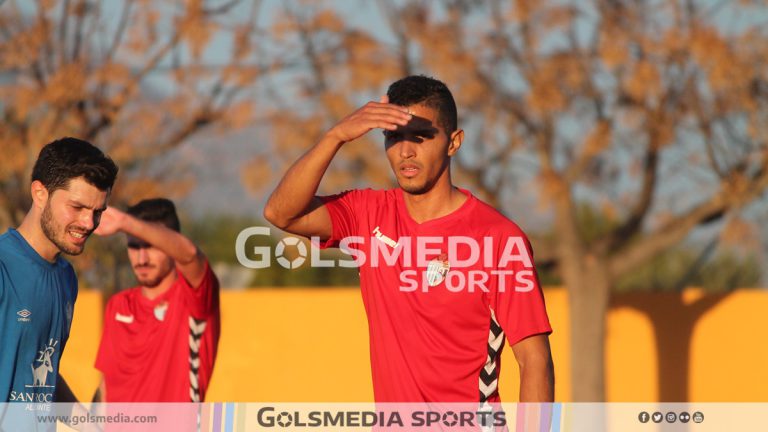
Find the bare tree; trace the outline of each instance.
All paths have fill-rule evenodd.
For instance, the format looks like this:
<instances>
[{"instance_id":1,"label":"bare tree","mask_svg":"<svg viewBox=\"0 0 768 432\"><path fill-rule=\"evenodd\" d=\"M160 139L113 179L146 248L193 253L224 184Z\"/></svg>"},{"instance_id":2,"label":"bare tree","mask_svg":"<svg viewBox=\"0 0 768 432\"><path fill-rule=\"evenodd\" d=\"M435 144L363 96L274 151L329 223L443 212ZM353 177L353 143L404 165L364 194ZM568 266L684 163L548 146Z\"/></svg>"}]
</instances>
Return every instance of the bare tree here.
<instances>
[{"instance_id":1,"label":"bare tree","mask_svg":"<svg viewBox=\"0 0 768 432\"><path fill-rule=\"evenodd\" d=\"M574 401L605 401L604 364L605 318L614 286L619 278L685 239L695 228L740 212L747 205L763 198L768 182L767 71L768 36L759 20L730 20L736 14L749 14L754 4L721 2L705 7L690 1L596 0L590 2L445 0L439 3L416 1L378 7L392 38L381 40L365 29L340 21L327 4L307 13L287 13L296 24L307 63L307 91L301 94L316 110L292 120L307 122L316 134L356 103L355 95L373 95L385 83L407 73L429 73L449 83L457 98L462 122L469 136L455 163L460 182L469 182L484 198L513 216L522 212L508 204L518 195L535 196L552 219L552 234L535 242L537 262L555 268L569 290L571 327L573 392ZM611 225L588 235L577 218L577 207L585 202L600 210ZM381 176L374 162L352 165L353 176ZM372 160L370 143L344 149ZM316 21L334 16L332 29L320 29ZM305 144L315 139L295 132L291 141ZM331 32L333 43L322 44ZM355 160L356 154L339 155Z\"/></svg>"},{"instance_id":2,"label":"bare tree","mask_svg":"<svg viewBox=\"0 0 768 432\"><path fill-rule=\"evenodd\" d=\"M181 196L189 190L195 179L176 161L168 161L168 154L197 134L228 132L251 124L254 118L256 85L269 73L280 68L280 59L263 53L265 36L256 27L261 2L233 0L210 1L204 0L170 1L126 0L122 2L71 0L20 2L9 0L0 7L0 140L3 155L0 167L0 226L17 225L30 204L28 185L33 164L42 145L62 136L74 136L93 142L107 152L122 169L111 201L118 205L154 195Z\"/></svg>"}]
</instances>

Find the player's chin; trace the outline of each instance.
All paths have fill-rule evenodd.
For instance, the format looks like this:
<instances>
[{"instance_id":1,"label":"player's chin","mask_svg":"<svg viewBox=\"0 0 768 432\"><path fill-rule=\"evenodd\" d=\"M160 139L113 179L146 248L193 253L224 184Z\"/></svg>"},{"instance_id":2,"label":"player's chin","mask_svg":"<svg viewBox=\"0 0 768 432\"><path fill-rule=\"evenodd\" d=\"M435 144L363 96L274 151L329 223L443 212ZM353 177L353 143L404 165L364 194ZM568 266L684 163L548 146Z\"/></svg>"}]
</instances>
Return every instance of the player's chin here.
<instances>
[{"instance_id":1,"label":"player's chin","mask_svg":"<svg viewBox=\"0 0 768 432\"><path fill-rule=\"evenodd\" d=\"M424 182L415 182L410 179L399 179L398 183L401 189L406 192L413 195L420 195L426 193L429 189Z\"/></svg>"},{"instance_id":2,"label":"player's chin","mask_svg":"<svg viewBox=\"0 0 768 432\"><path fill-rule=\"evenodd\" d=\"M71 256L77 256L83 253L85 245L84 243L80 244L59 244L59 249L64 253Z\"/></svg>"},{"instance_id":3,"label":"player's chin","mask_svg":"<svg viewBox=\"0 0 768 432\"><path fill-rule=\"evenodd\" d=\"M139 284L147 288L154 288L158 286L160 282L160 278L154 277L156 278L137 278Z\"/></svg>"}]
</instances>

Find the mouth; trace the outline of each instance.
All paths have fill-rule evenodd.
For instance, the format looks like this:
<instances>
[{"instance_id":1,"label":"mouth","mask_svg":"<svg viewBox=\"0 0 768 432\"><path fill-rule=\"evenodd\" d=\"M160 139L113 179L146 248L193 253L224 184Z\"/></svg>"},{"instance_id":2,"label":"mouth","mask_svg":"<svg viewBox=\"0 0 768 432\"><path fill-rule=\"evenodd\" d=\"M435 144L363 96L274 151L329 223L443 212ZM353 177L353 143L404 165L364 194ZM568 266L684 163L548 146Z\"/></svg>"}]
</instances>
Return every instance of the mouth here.
<instances>
[{"instance_id":1,"label":"mouth","mask_svg":"<svg viewBox=\"0 0 768 432\"><path fill-rule=\"evenodd\" d=\"M72 241L74 243L78 244L82 244L86 241L90 234L90 233L86 231L74 230L72 229L67 231L67 233Z\"/></svg>"},{"instance_id":2,"label":"mouth","mask_svg":"<svg viewBox=\"0 0 768 432\"><path fill-rule=\"evenodd\" d=\"M400 172L402 176L408 178L412 178L419 174L420 170L420 169L417 165L411 164L404 164L400 166Z\"/></svg>"}]
</instances>

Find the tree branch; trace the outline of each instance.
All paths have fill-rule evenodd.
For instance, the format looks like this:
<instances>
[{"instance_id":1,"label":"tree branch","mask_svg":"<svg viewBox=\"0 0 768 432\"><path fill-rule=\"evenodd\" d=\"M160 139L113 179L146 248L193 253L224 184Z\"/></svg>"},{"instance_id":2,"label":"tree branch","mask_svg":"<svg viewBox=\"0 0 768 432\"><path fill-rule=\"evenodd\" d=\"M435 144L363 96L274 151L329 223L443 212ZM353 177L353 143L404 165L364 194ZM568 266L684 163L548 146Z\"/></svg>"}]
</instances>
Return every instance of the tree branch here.
<instances>
[{"instance_id":1,"label":"tree branch","mask_svg":"<svg viewBox=\"0 0 768 432\"><path fill-rule=\"evenodd\" d=\"M714 195L707 201L695 207L686 213L675 218L653 233L628 245L625 249L618 252L610 258L610 270L613 276L618 276L640 265L655 255L683 240L692 229L701 224L710 222L721 218L729 211L761 195L768 187L768 174L766 170L768 160L764 160L763 166L748 185L739 185L739 180L723 184L720 191Z\"/></svg>"}]
</instances>

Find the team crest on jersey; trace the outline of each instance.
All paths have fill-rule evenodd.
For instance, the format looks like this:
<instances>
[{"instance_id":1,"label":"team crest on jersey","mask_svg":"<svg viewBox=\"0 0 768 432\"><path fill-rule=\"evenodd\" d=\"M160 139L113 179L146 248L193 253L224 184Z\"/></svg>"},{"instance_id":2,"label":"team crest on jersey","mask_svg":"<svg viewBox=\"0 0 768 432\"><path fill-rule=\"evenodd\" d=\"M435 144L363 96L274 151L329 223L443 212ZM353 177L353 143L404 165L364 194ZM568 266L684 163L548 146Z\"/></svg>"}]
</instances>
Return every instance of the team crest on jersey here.
<instances>
[{"instance_id":1,"label":"team crest on jersey","mask_svg":"<svg viewBox=\"0 0 768 432\"><path fill-rule=\"evenodd\" d=\"M157 305L154 309L154 315L156 319L163 322L168 308L168 302L164 302L162 303Z\"/></svg>"},{"instance_id":2,"label":"team crest on jersey","mask_svg":"<svg viewBox=\"0 0 768 432\"><path fill-rule=\"evenodd\" d=\"M443 254L432 260L428 263L427 270L427 281L430 287L436 286L443 282L450 267L450 264L447 258L447 255Z\"/></svg>"},{"instance_id":3,"label":"team crest on jersey","mask_svg":"<svg viewBox=\"0 0 768 432\"><path fill-rule=\"evenodd\" d=\"M47 384L48 374L54 372L52 359L58 344L58 340L50 339L49 343L42 350L38 351L38 355L31 366L33 378L33 384L24 386L29 388L40 387L52 388L55 386Z\"/></svg>"}]
</instances>

